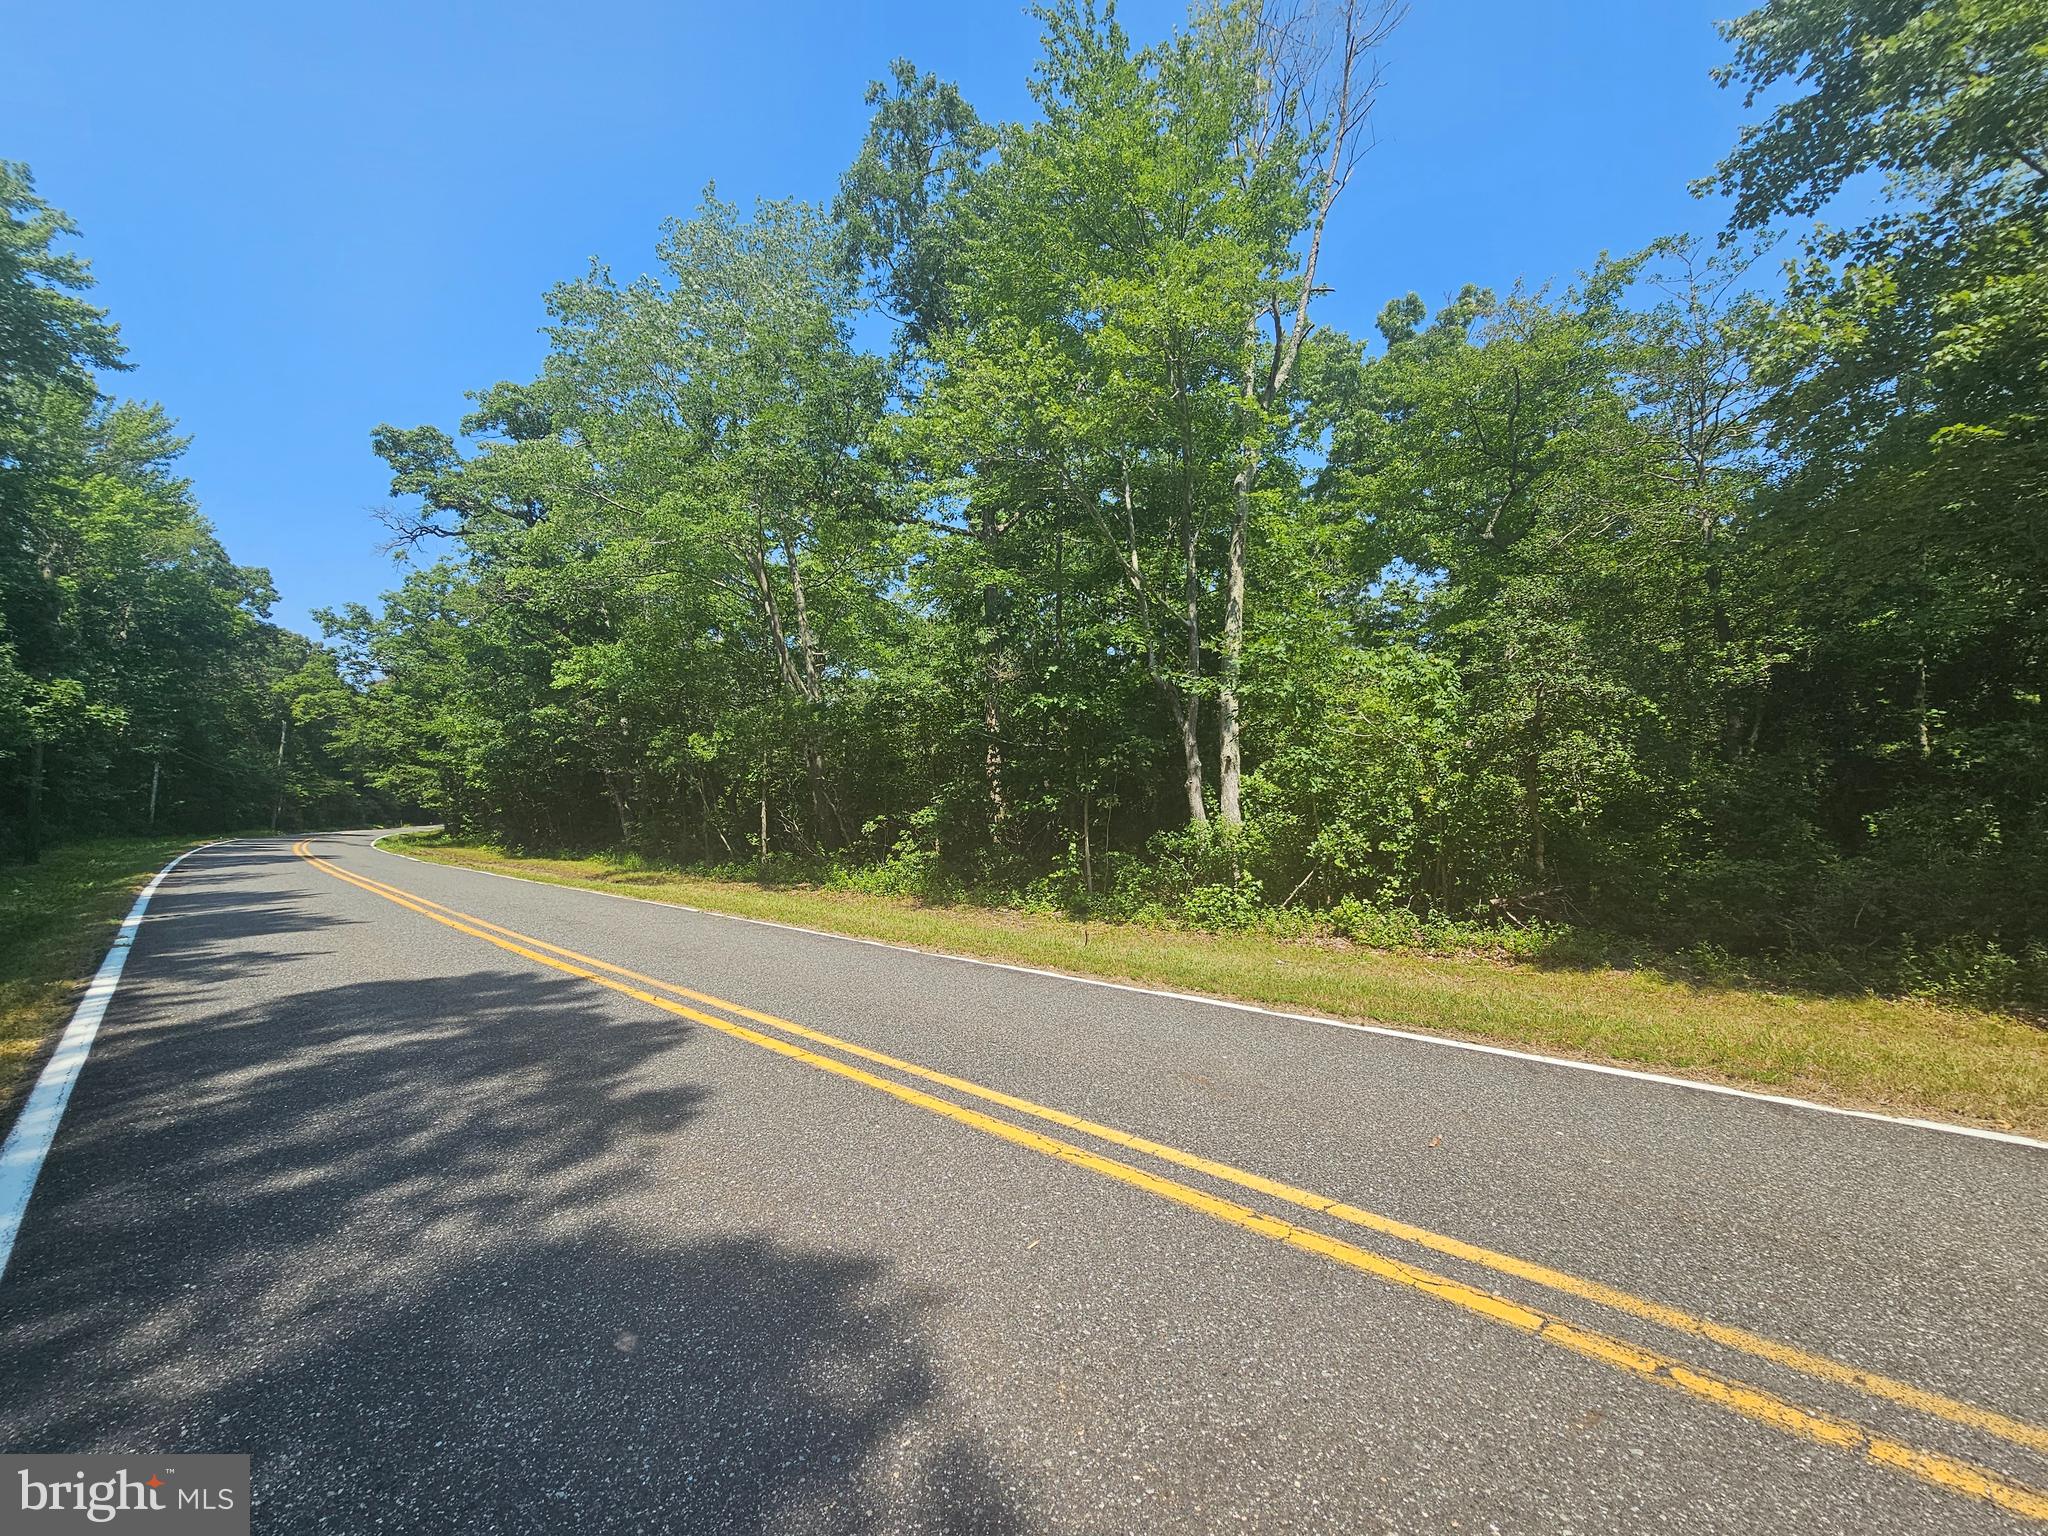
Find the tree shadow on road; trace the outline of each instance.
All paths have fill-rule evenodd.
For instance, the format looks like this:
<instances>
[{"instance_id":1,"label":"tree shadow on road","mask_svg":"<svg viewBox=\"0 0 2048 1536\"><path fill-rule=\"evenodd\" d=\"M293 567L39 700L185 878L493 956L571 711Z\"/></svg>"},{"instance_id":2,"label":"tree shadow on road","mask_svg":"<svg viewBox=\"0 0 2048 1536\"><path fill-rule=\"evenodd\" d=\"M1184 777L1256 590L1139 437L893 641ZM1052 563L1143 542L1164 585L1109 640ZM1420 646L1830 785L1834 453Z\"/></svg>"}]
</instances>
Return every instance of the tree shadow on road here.
<instances>
[{"instance_id":1,"label":"tree shadow on road","mask_svg":"<svg viewBox=\"0 0 2048 1536\"><path fill-rule=\"evenodd\" d=\"M361 920L338 914L329 903L280 883L265 865L298 861L290 854L236 852L234 864L198 863L181 866L174 879L153 898L137 938L125 989L131 992L174 990L242 982L307 954L305 947L289 942L294 935L311 935L360 925Z\"/></svg>"},{"instance_id":2,"label":"tree shadow on road","mask_svg":"<svg viewBox=\"0 0 2048 1536\"><path fill-rule=\"evenodd\" d=\"M712 1093L684 1074L705 1036L683 1020L619 1004L581 983L511 965L425 979L369 981L263 996L264 978L219 994L241 1006L111 1031L84 1080L0 1293L0 1441L17 1450L248 1450L257 1458L257 1530L412 1531L991 1531L1021 1530L1024 1520L986 1448L945 1425L927 1335L937 1299L894 1283L880 1257L814 1252L729 1224L668 1231L654 1218L690 1197L662 1188Z\"/></svg>"}]
</instances>

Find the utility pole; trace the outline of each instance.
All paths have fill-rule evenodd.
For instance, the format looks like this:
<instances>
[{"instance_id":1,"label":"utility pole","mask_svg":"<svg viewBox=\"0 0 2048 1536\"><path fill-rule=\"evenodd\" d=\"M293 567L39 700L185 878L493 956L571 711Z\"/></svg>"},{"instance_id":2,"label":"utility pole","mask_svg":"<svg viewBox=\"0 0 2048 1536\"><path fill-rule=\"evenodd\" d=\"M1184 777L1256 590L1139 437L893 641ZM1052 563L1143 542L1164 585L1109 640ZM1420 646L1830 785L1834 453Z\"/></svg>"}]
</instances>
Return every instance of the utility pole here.
<instances>
[{"instance_id":1,"label":"utility pole","mask_svg":"<svg viewBox=\"0 0 2048 1536\"><path fill-rule=\"evenodd\" d=\"M161 766L160 757L153 759L148 818L149 825L153 827L156 819Z\"/></svg>"},{"instance_id":2,"label":"utility pole","mask_svg":"<svg viewBox=\"0 0 2048 1536\"><path fill-rule=\"evenodd\" d=\"M273 834L277 833L281 817L281 808L285 790L283 766L289 719L288 711L281 720L276 762L277 790L271 830Z\"/></svg>"}]
</instances>

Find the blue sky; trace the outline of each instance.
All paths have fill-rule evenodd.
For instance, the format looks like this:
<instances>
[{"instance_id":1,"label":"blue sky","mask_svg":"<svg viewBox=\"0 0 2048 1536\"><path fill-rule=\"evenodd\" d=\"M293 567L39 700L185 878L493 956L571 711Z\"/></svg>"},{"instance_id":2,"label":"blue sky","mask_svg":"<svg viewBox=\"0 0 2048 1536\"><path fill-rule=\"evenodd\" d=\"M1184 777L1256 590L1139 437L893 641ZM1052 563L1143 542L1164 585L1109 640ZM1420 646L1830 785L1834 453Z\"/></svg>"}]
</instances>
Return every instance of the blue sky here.
<instances>
[{"instance_id":1,"label":"blue sky","mask_svg":"<svg viewBox=\"0 0 2048 1536\"><path fill-rule=\"evenodd\" d=\"M313 632L312 609L382 592L398 578L374 519L387 479L367 440L377 422L455 424L464 392L538 367L542 291L599 256L625 276L647 267L661 218L688 210L711 178L725 197L829 197L864 128L863 87L899 54L957 81L985 117L1022 115L1038 28L1011 0L795 0L760 8L701 3L238 5L100 2L10 7L0 155L30 163L44 197L71 212L137 368L114 387L165 404L195 439L185 467L235 559L273 570L282 622ZM1335 221L1326 321L1363 331L1386 298L1413 288L1433 302L1464 284L1567 279L1604 250L1630 250L1663 233L1718 228L1719 209L1685 192L1734 140L1741 101L1707 77L1725 52L1711 25L1731 0L1418 0L1387 51L1378 143ZM1126 0L1120 15L1138 39L1164 35L1185 5Z\"/></svg>"}]
</instances>

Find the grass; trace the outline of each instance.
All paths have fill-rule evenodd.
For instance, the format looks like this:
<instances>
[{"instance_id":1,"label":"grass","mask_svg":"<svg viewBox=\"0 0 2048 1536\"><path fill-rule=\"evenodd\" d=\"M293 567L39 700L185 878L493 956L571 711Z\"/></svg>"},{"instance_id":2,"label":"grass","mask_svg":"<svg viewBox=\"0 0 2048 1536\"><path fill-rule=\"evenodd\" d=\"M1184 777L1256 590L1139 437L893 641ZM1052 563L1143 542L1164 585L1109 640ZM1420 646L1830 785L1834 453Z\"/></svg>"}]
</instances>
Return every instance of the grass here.
<instances>
[{"instance_id":1,"label":"grass","mask_svg":"<svg viewBox=\"0 0 2048 1536\"><path fill-rule=\"evenodd\" d=\"M116 838L50 848L38 864L0 866L0 1110L13 1103L25 1072L38 1061L50 1036L66 1020L141 886L171 857L194 842L189 838Z\"/></svg>"},{"instance_id":2,"label":"grass","mask_svg":"<svg viewBox=\"0 0 2048 1536\"><path fill-rule=\"evenodd\" d=\"M387 839L394 848L435 861L778 921L944 952L999 960L1631 1066L1866 1108L2048 1135L2048 1028L2005 1014L1872 996L1841 997L1693 983L1644 969L1569 967L1492 957L1377 950L1332 940L1293 940L1132 924L1084 924L1064 917L795 886L768 887L598 858L520 856L428 835Z\"/></svg>"}]
</instances>

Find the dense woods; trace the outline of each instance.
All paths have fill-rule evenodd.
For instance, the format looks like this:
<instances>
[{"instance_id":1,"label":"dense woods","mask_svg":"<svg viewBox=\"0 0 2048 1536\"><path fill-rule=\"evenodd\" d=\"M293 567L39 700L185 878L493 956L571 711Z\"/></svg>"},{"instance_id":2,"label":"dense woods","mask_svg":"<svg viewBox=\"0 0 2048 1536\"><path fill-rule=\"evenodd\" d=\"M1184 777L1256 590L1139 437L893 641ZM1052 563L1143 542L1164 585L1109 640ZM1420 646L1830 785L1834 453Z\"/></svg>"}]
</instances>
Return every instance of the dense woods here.
<instances>
[{"instance_id":1,"label":"dense woods","mask_svg":"<svg viewBox=\"0 0 2048 1536\"><path fill-rule=\"evenodd\" d=\"M393 809L334 740L336 722L356 704L329 649L265 621L274 594L267 571L234 564L200 513L190 485L175 472L185 442L160 406L104 396L97 377L125 366L116 327L82 296L92 282L85 262L62 247L75 228L39 196L26 166L0 161L0 860L34 858L47 842L115 831L208 831L351 821Z\"/></svg>"},{"instance_id":2,"label":"dense woods","mask_svg":"<svg viewBox=\"0 0 2048 1536\"><path fill-rule=\"evenodd\" d=\"M227 563L167 466L176 440L150 409L94 400L83 371L113 362L113 338L48 246L52 217L15 181L12 263L45 264L5 319L5 610L0 732L11 822L38 790L50 822L135 821L154 763L178 761L178 815L267 819L281 711L314 738L292 781L300 815L333 814L354 791L520 847L617 847L653 858L1223 926L1269 924L1395 942L1490 929L1557 946L1603 934L1681 954L1688 965L2048 1007L2048 15L2032 0L1773 0L1726 26L1725 87L1747 94L1751 123L1699 189L1726 195L1727 231L1588 259L1569 285L1389 296L1369 336L1329 326L1326 257L1369 185L1380 58L1400 41L1393 3L1205 5L1171 38L1132 40L1105 6L1048 5L1027 122L986 122L955 87L902 61L870 91L871 122L831 203L704 201L661 231L653 274L624 281L601 264L551 291L539 376L480 388L458 427L378 427L407 575L383 603L328 614L330 652L264 626L264 578ZM1869 217L1816 225L1842 188L1875 189Z\"/></svg>"}]
</instances>

